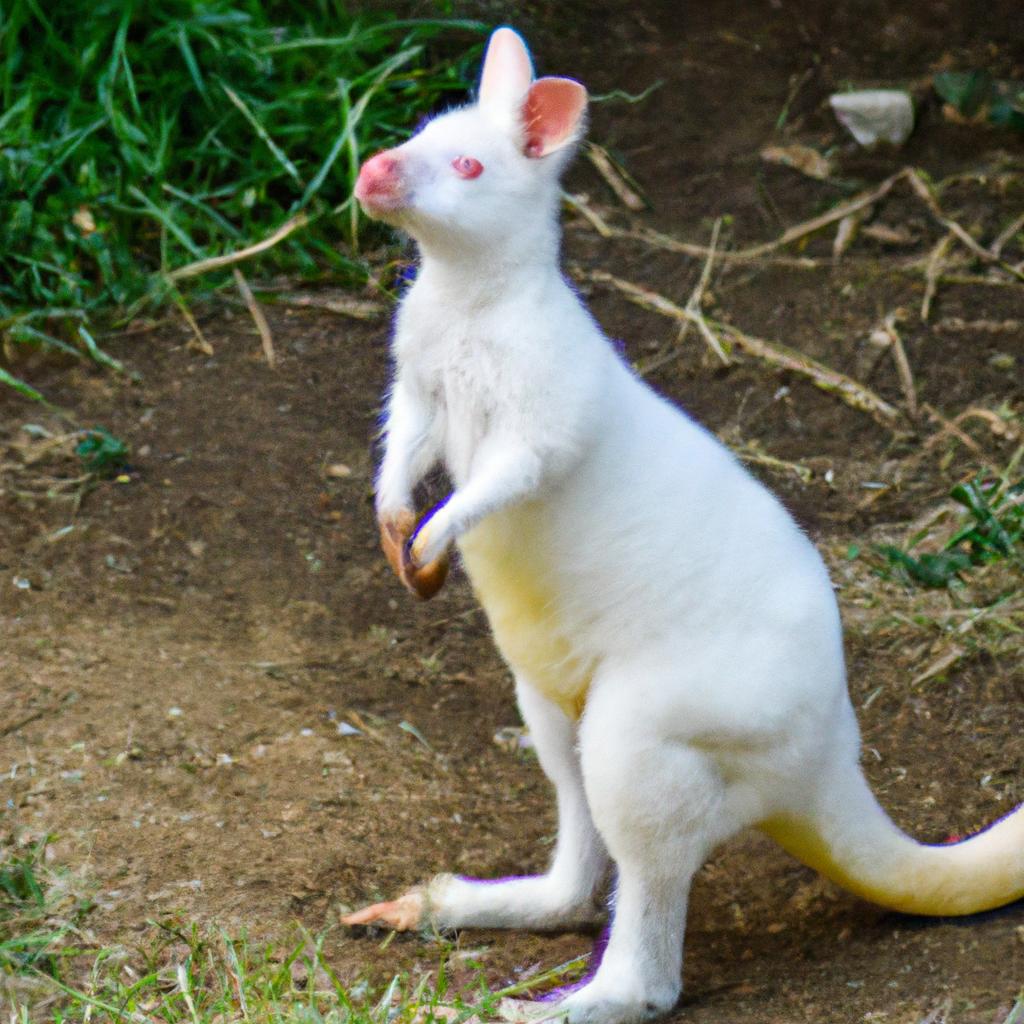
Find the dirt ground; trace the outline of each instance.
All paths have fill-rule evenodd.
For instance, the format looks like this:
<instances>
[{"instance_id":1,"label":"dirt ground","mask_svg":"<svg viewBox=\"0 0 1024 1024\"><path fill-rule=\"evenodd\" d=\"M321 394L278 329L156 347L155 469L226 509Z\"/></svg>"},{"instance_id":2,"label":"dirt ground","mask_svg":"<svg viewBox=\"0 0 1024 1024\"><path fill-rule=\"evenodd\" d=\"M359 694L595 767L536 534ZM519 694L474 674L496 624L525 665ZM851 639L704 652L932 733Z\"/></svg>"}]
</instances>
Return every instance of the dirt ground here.
<instances>
[{"instance_id":1,"label":"dirt ground","mask_svg":"<svg viewBox=\"0 0 1024 1024\"><path fill-rule=\"evenodd\" d=\"M511 686L465 580L458 574L432 603L416 604L397 586L377 548L371 493L379 399L387 378L387 317L366 322L269 307L279 366L268 370L248 315L222 303L199 313L213 357L190 350L188 328L174 317L106 344L142 376L137 384L89 369L36 367L32 378L81 425L102 424L132 445L129 479L99 483L75 506L60 482L80 472L63 447L48 452L22 425L64 430L56 416L0 391L0 771L4 771L4 837L54 834L53 856L95 880L98 905L89 922L99 940L141 946L155 921L177 918L277 936L295 919L318 931L347 909L443 870L495 876L542 868L554 835L548 787L533 757L495 744L496 731L518 723ZM903 410L907 402L894 361L871 354L870 331L895 309L920 403L949 419L973 407L999 413L962 421L967 443L925 411L887 427L806 381L751 360L715 367L694 331L648 378L731 443L812 469L809 481L789 469L754 466L817 540L833 567L848 631L851 687L864 729L867 769L883 802L903 828L931 842L978 827L1024 799L1023 665L1015 649L977 647L920 685L910 684L946 651L942 632L900 614L909 598L843 553L880 537L899 538L974 466L1004 465L1019 442L1024 402L1024 286L941 283L928 323L918 317L925 277L906 265L927 255L943 233L905 187L874 208L873 222L904 234L902 243L861 236L841 260L831 259L832 230L786 252L817 261L806 268L771 259L715 265L705 309L748 333L784 343L864 382ZM588 163L579 160L567 185L619 225L636 222L704 244L716 217L727 217L721 244L733 248L770 238L909 163L937 180L964 175L942 191L943 208L986 244L1024 208L1024 146L1019 135L947 122L934 98L921 103L918 129L902 151L858 152L833 122L823 100L843 85L916 84L939 67L991 67L999 76L1024 78L1018 4L811 3L731 1L691 6L685 18L671 4L533 5L514 20L528 28L541 71L577 75L597 94L664 83L642 103L597 103L590 137L614 150L646 191L650 209L628 216ZM1024 905L968 919L929 921L882 912L824 883L758 835L734 840L702 870L692 901L680 1022L919 1021L938 1008L951 1023L1001 1021L1024 983ZM605 269L686 303L702 263L631 241L600 238L580 215L567 215L566 252L572 266ZM495 984L586 951L594 936L480 933L459 936ZM392 941L336 928L329 953L343 979L437 967L438 946L414 936ZM670 351L678 327L602 286L580 281L595 314L635 361ZM825 183L758 159L766 143L835 146L837 172ZM1024 259L1018 239L1004 250L1010 263Z\"/></svg>"}]
</instances>

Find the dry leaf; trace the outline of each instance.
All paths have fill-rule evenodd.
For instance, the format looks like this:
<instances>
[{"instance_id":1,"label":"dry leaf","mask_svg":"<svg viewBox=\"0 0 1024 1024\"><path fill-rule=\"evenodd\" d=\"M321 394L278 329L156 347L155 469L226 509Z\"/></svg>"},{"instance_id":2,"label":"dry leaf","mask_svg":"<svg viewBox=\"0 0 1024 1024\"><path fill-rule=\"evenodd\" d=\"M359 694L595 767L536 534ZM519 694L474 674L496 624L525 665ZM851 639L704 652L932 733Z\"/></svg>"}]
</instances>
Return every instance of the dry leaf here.
<instances>
[{"instance_id":1,"label":"dry leaf","mask_svg":"<svg viewBox=\"0 0 1024 1024\"><path fill-rule=\"evenodd\" d=\"M815 179L824 180L832 175L832 166L829 160L813 148L798 143L788 146L767 146L760 153L761 159L767 162L789 167Z\"/></svg>"},{"instance_id":2,"label":"dry leaf","mask_svg":"<svg viewBox=\"0 0 1024 1024\"><path fill-rule=\"evenodd\" d=\"M78 207L72 218L73 223L85 236L89 236L97 230L94 218L88 207L83 205Z\"/></svg>"}]
</instances>

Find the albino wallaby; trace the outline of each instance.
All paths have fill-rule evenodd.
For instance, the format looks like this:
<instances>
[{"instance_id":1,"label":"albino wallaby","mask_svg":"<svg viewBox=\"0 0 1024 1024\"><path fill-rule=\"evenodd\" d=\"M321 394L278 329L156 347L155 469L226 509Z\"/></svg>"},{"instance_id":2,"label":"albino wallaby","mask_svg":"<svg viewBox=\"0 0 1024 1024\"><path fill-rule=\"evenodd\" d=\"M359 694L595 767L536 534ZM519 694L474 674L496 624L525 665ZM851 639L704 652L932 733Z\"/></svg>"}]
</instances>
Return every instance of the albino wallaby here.
<instances>
[{"instance_id":1,"label":"albino wallaby","mask_svg":"<svg viewBox=\"0 0 1024 1024\"><path fill-rule=\"evenodd\" d=\"M914 914L969 914L1024 896L1024 808L955 846L922 846L896 828L871 794L858 763L859 731L845 685L841 627L830 581L819 555L780 505L712 436L644 384L618 356L559 272L559 177L583 131L587 91L567 78L534 78L528 50L516 32L502 27L490 37L477 103L437 117L406 143L367 160L355 193L367 214L405 229L418 242L422 266L398 310L385 453L377 484L377 510L385 552L408 588L427 597L443 584L449 547L455 544L515 680L519 706L557 795L559 835L547 873L489 883L444 874L396 899L350 914L346 923L391 926L563 928L595 917L594 895L612 858L616 871L611 934L597 973L558 1005L572 1024L634 1022L670 1010L680 993L684 925L691 878L716 846L746 826L756 826L824 875L871 901ZM451 498L416 526L412 488L440 461L455 484Z\"/></svg>"}]
</instances>

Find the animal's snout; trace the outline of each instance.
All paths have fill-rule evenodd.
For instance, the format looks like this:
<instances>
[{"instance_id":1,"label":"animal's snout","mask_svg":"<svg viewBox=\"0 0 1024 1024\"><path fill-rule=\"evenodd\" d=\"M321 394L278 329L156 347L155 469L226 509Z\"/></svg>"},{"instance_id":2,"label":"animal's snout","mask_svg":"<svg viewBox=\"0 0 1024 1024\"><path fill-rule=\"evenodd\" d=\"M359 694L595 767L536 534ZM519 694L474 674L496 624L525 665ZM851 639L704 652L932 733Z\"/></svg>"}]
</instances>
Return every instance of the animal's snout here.
<instances>
[{"instance_id":1,"label":"animal's snout","mask_svg":"<svg viewBox=\"0 0 1024 1024\"><path fill-rule=\"evenodd\" d=\"M385 150L369 158L361 167L355 187L355 197L365 206L373 208L394 208L401 200L404 189L401 171L402 162L394 150Z\"/></svg>"}]
</instances>

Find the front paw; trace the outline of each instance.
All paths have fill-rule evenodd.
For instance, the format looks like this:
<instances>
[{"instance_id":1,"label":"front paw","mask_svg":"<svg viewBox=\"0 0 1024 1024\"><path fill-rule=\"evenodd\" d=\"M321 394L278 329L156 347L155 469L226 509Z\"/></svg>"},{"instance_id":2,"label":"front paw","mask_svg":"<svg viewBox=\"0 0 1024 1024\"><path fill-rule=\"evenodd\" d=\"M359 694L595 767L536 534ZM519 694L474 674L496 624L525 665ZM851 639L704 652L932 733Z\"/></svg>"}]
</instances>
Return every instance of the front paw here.
<instances>
[{"instance_id":1,"label":"front paw","mask_svg":"<svg viewBox=\"0 0 1024 1024\"><path fill-rule=\"evenodd\" d=\"M452 532L450 519L446 507L441 507L421 521L414 533L409 551L412 564L418 568L443 560L447 561L449 548L452 541Z\"/></svg>"},{"instance_id":2,"label":"front paw","mask_svg":"<svg viewBox=\"0 0 1024 1024\"><path fill-rule=\"evenodd\" d=\"M396 511L378 514L381 547L394 573L401 579L403 575L403 567L406 560L406 550L409 539L414 533L416 525L416 516L409 508L402 508Z\"/></svg>"},{"instance_id":3,"label":"front paw","mask_svg":"<svg viewBox=\"0 0 1024 1024\"><path fill-rule=\"evenodd\" d=\"M416 516L410 509L402 509L396 512L381 515L379 522L382 548L392 569L409 591L424 600L431 598L440 590L446 579L449 567L448 553L444 549L439 557L422 560L416 559L411 552L410 540L416 531Z\"/></svg>"}]
</instances>

